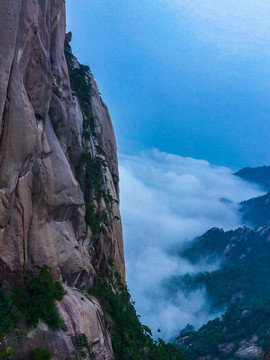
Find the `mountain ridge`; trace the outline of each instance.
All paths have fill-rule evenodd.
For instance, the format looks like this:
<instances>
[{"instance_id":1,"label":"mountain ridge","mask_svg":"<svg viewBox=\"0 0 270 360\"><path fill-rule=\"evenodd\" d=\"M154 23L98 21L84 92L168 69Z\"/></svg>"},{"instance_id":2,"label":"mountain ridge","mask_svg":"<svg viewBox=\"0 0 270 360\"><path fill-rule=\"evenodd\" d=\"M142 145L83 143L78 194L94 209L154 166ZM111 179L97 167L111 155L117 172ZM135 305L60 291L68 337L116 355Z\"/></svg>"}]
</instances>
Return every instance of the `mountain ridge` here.
<instances>
[{"instance_id":1,"label":"mountain ridge","mask_svg":"<svg viewBox=\"0 0 270 360\"><path fill-rule=\"evenodd\" d=\"M270 191L270 166L263 166L259 167L251 168L253 167L247 167L243 168L233 174L247 181L258 184L259 185L266 191Z\"/></svg>"}]
</instances>

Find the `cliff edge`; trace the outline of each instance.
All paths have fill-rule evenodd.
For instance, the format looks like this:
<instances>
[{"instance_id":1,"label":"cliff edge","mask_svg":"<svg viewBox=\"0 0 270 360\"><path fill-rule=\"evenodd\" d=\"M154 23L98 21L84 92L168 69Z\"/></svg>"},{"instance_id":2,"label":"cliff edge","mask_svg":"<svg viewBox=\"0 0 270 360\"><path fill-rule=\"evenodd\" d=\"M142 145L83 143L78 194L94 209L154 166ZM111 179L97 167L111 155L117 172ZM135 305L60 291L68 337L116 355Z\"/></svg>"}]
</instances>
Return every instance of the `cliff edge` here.
<instances>
[{"instance_id":1,"label":"cliff edge","mask_svg":"<svg viewBox=\"0 0 270 360\"><path fill-rule=\"evenodd\" d=\"M0 330L1 352L12 347L11 359L28 359L36 348L47 348L56 360L81 358L90 359L114 359L107 321L105 326L102 308L98 300L86 290L93 286L95 276L109 269L118 273L124 282L125 274L121 220L119 212L119 179L115 137L108 109L100 97L98 89L89 68L80 64L72 54L69 44L70 35L65 39L65 2L61 0L3 0L1 4L0 21L0 237L0 314L7 322L4 329ZM36 305L33 301L33 296L41 298L47 292L55 302L57 309L52 310L54 301L39 309L36 322L31 314ZM63 320L60 326L51 326L54 313Z\"/></svg>"}]
</instances>

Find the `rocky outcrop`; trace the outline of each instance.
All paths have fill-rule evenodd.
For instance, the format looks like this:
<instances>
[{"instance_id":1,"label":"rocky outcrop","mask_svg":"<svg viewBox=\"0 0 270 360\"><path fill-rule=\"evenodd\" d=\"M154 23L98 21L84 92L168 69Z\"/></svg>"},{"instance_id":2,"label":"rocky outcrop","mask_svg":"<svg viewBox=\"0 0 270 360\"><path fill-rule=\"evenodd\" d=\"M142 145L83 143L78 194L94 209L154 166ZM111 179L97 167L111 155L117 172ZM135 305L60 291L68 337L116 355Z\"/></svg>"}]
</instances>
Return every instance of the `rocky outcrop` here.
<instances>
[{"instance_id":1,"label":"rocky outcrop","mask_svg":"<svg viewBox=\"0 0 270 360\"><path fill-rule=\"evenodd\" d=\"M12 331L2 342L1 347L11 346L14 351L12 359L27 359L30 351L37 347L48 348L53 355L53 359L68 359L79 355L71 339L84 333L90 346L86 359L113 359L113 354L109 334L103 319L102 309L97 299L86 294L85 289L91 288L95 275L108 268L108 262L111 258L115 269L124 281L125 275L122 234L119 210L118 166L114 133L108 109L100 98L97 86L89 70L84 73L84 80L92 90L88 94L87 107L83 106L83 99L71 89L69 73L64 53L65 31L65 2L61 0L3 0L1 4L0 23L1 36L0 41L0 282L7 290L15 286L24 287L24 274L33 271L35 265L49 265L54 279L61 282L65 290L64 299L57 305L66 325L66 330L53 331L41 321L35 329L23 324L21 330ZM100 162L98 171L103 175L103 181L99 198L93 195L93 190L86 181L90 171L85 164L98 157ZM85 213L87 205L92 210L91 214L99 223L99 231L93 231L90 223L85 221ZM74 69L81 69L81 65L72 59ZM82 154L88 158L86 162L82 161ZM92 121L90 126L86 125L88 120Z\"/></svg>"},{"instance_id":2,"label":"rocky outcrop","mask_svg":"<svg viewBox=\"0 0 270 360\"><path fill-rule=\"evenodd\" d=\"M256 342L258 339L258 338L255 334L250 341L242 341L239 348L236 352L235 355L238 357L242 359L247 359L262 358L263 354L263 352L261 348L256 344Z\"/></svg>"}]
</instances>

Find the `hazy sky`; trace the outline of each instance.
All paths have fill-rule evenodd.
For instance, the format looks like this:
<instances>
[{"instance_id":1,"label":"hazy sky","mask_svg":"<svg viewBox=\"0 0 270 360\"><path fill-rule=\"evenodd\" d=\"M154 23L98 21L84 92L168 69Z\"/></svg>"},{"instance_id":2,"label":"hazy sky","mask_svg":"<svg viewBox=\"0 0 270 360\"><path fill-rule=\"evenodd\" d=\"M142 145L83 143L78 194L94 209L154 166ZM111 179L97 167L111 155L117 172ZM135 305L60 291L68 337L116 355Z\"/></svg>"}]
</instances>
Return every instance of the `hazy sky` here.
<instances>
[{"instance_id":1,"label":"hazy sky","mask_svg":"<svg viewBox=\"0 0 270 360\"><path fill-rule=\"evenodd\" d=\"M82 0L67 0L67 16L68 30L72 30L73 36L72 46L81 63L89 64L99 85L102 96L110 110L115 128L120 152L132 154L142 150L157 148L165 152L205 159L215 164L225 165L237 169L247 165L255 165L270 164L269 138L270 127L270 4L267 0Z\"/></svg>"}]
</instances>

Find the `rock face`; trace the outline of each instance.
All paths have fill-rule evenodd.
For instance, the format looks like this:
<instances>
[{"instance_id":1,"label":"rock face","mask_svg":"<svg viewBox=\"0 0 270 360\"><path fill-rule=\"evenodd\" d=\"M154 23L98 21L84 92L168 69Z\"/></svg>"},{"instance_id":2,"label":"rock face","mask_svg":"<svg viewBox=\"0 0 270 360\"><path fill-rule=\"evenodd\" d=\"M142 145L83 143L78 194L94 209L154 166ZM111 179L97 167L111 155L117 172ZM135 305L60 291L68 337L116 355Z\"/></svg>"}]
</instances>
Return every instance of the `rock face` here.
<instances>
[{"instance_id":1,"label":"rock face","mask_svg":"<svg viewBox=\"0 0 270 360\"><path fill-rule=\"evenodd\" d=\"M68 330L53 331L41 322L37 328L27 328L27 335L17 336L13 331L1 345L14 348L13 359L27 359L29 352L37 347L48 348L56 360L78 357L71 338L84 333L90 346L86 359L113 359L111 341L103 319L101 306L96 299L85 294L83 289L91 287L96 274L107 268L109 259L113 259L114 267L124 282L125 276L121 223L117 201L119 196L118 179L118 168L115 139L109 112L99 95L98 88L89 70L85 71L83 81L89 85L87 105L82 107L82 99L71 89L69 73L64 53L65 31L65 2L61 0L3 0L1 4L0 23L0 230L0 283L7 288L24 287L24 273L33 270L35 265L51 267L53 278L63 284L65 291L64 299L57 305ZM81 155L91 160L99 159L103 182L100 196L94 195L87 179L87 171L91 173ZM85 220L85 212L88 205L91 217L97 220L103 231L94 232ZM81 65L72 57L72 70L81 70ZM91 124L86 123L90 118Z\"/></svg>"}]
</instances>

